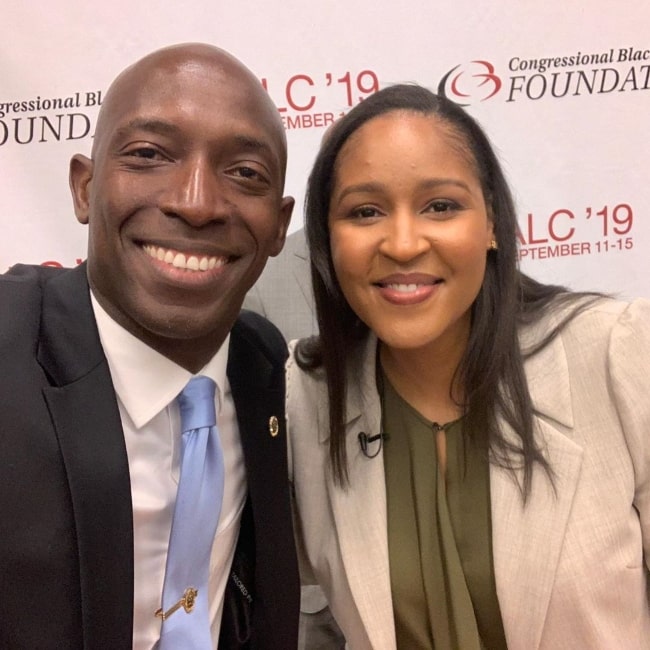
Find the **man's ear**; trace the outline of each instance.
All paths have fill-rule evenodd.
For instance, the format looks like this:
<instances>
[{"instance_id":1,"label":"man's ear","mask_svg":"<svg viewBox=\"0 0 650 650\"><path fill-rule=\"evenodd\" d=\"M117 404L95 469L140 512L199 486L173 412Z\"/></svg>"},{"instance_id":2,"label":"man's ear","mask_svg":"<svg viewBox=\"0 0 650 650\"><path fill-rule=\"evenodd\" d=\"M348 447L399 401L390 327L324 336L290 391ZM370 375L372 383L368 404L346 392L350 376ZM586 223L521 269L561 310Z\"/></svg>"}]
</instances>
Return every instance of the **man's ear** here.
<instances>
[{"instance_id":1,"label":"man's ear","mask_svg":"<svg viewBox=\"0 0 650 650\"><path fill-rule=\"evenodd\" d=\"M294 197L283 197L278 217L278 228L276 240L273 246L271 247L270 256L275 257L280 253L284 245L285 240L295 202Z\"/></svg>"},{"instance_id":2,"label":"man's ear","mask_svg":"<svg viewBox=\"0 0 650 650\"><path fill-rule=\"evenodd\" d=\"M70 161L69 176L69 183L73 200L75 214L78 221L83 224L87 224L89 220L89 203L90 185L93 175L93 161L85 156L80 154L75 154Z\"/></svg>"}]
</instances>

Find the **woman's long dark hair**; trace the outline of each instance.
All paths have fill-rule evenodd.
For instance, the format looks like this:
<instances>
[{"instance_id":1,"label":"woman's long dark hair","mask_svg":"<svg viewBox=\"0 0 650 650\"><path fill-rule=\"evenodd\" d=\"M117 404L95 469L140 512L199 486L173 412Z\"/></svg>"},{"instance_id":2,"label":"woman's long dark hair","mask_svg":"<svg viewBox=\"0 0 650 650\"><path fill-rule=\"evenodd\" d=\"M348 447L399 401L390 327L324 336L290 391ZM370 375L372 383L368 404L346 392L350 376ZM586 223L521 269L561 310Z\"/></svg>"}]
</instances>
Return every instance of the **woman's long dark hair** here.
<instances>
[{"instance_id":1,"label":"woman's long dark hair","mask_svg":"<svg viewBox=\"0 0 650 650\"><path fill-rule=\"evenodd\" d=\"M518 324L532 321L551 302L564 302L575 305L564 318L531 353L535 353L555 337L563 325L596 298L594 294L572 294L562 287L541 284L519 272L517 261L517 220L511 193L498 160L487 137L477 122L456 104L417 85L400 84L385 88L367 98L332 126L324 139L308 181L305 209L305 230L310 251L313 288L320 336L302 340L297 348L297 361L303 369L325 368L330 410L330 458L335 479L344 486L348 480L345 440L346 361L353 357L368 334L368 328L353 312L343 295L334 271L331 252L328 219L337 156L349 137L370 119L394 111L408 111L432 116L451 130L473 158L499 249L488 253L484 280L472 308L469 341L453 382L462 387L464 422L463 428L467 435L489 447L492 461L511 470L524 466L523 497L529 494L534 463L538 463L552 476L552 471L535 442L533 432L533 407L526 380L517 333ZM503 418L519 438L514 444L498 428L498 417Z\"/></svg>"}]
</instances>

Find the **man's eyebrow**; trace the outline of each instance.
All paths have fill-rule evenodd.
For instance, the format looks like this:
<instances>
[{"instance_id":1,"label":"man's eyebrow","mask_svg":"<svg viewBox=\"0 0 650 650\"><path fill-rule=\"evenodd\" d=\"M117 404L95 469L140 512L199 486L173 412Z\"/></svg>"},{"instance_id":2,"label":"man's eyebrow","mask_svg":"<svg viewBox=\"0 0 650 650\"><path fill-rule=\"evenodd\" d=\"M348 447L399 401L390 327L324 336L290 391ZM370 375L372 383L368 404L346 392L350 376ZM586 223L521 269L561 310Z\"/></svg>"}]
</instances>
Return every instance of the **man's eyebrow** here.
<instances>
[{"instance_id":1,"label":"man's eyebrow","mask_svg":"<svg viewBox=\"0 0 650 650\"><path fill-rule=\"evenodd\" d=\"M247 151L262 151L273 155L274 151L268 142L249 136L238 134L234 134L234 140L238 146Z\"/></svg>"},{"instance_id":2,"label":"man's eyebrow","mask_svg":"<svg viewBox=\"0 0 650 650\"><path fill-rule=\"evenodd\" d=\"M173 124L162 120L145 118L136 118L117 128L115 133L119 136L124 135L135 130L143 131L161 135L173 135L179 132L179 128Z\"/></svg>"}]
</instances>

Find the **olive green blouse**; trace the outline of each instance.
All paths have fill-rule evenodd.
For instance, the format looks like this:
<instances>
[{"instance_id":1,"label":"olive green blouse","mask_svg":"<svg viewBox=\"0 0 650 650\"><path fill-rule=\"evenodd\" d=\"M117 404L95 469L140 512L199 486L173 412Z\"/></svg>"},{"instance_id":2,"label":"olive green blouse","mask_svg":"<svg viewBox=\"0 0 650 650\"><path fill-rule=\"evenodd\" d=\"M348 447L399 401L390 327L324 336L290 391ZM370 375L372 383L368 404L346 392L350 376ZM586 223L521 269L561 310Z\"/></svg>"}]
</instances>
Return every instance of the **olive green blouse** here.
<instances>
[{"instance_id":1,"label":"olive green blouse","mask_svg":"<svg viewBox=\"0 0 650 650\"><path fill-rule=\"evenodd\" d=\"M461 419L441 426L427 420L400 397L383 375L380 382L383 416L383 429L388 435L384 443L384 452L388 510L388 534L391 584L398 649L403 650L498 650L507 648L496 592L492 555L488 454L464 438ZM438 431L444 431L446 438L446 476L438 467L436 436Z\"/></svg>"}]
</instances>

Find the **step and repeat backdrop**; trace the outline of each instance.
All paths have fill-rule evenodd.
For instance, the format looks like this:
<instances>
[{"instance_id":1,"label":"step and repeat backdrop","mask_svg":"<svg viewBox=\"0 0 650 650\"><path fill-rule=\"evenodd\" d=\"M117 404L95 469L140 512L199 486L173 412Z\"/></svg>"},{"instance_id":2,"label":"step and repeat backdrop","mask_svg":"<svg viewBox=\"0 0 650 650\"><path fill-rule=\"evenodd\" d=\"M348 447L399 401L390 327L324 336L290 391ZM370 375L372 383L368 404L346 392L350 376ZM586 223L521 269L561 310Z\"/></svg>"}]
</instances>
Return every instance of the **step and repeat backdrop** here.
<instances>
[{"instance_id":1,"label":"step and repeat backdrop","mask_svg":"<svg viewBox=\"0 0 650 650\"><path fill-rule=\"evenodd\" d=\"M235 3L219 0L159 1L117 0L107 3L56 0L46 3L4 0L0 30L0 270L19 262L72 266L86 258L86 229L75 220L68 188L68 161L75 152L90 153L97 113L109 83L121 69L152 50L177 42L204 41L228 49L255 72L277 105L288 135L289 163L286 191L298 200L291 231L301 228L304 186L315 153L326 127L377 89L396 82L418 82L462 104L485 127L497 149L515 193L519 216L520 259L523 270L542 280L625 295L650 297L650 35L650 3L644 0L582 2L510 0L440 2L436 0L334 2L329 0Z\"/></svg>"}]
</instances>

